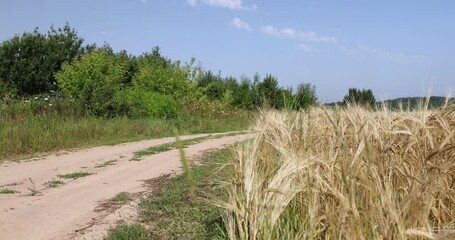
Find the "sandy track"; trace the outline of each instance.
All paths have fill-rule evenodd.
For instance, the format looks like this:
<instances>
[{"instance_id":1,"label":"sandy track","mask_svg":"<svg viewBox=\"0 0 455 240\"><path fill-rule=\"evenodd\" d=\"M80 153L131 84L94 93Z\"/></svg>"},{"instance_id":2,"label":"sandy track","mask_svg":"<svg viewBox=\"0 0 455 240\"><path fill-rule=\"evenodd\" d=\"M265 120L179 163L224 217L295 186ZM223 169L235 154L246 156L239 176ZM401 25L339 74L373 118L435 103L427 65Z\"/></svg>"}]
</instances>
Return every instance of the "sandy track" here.
<instances>
[{"instance_id":1,"label":"sandy track","mask_svg":"<svg viewBox=\"0 0 455 240\"><path fill-rule=\"evenodd\" d=\"M100 147L68 153L59 156L53 155L37 161L4 164L0 166L0 189L5 188L17 190L21 192L12 195L0 194L0 239L73 239L75 231L89 226L90 222L101 215L93 210L101 201L111 198L116 194L123 191L132 193L144 191L143 180L154 178L173 171L179 171L181 167L178 150L173 150L146 157L139 161L130 161L134 152L154 145L158 145L174 141L174 137L123 144L113 146ZM187 147L184 152L191 158L209 149L217 149L236 142L246 139L248 135L237 135L208 140ZM68 181L63 185L56 188L45 188L42 184L55 178L59 174L66 174L76 171L90 172L95 174L74 180ZM116 164L100 168L96 168L95 166L108 160L116 160ZM181 138L186 139L200 137L205 135L194 135ZM38 191L40 195L30 196L32 189ZM85 237L78 236L78 240Z\"/></svg>"}]
</instances>

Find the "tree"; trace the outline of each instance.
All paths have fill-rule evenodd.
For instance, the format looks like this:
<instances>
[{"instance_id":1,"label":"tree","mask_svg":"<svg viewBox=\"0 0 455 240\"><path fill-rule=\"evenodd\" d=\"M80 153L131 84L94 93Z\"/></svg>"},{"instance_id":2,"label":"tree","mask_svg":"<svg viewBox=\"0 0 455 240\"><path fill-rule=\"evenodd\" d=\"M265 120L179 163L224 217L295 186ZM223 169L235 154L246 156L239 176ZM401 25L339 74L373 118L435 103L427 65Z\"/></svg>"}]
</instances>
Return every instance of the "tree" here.
<instances>
[{"instance_id":1,"label":"tree","mask_svg":"<svg viewBox=\"0 0 455 240\"><path fill-rule=\"evenodd\" d=\"M277 78L269 74L268 73L261 83L258 83L259 96L261 97L263 101L265 101L273 108L280 108L279 100L280 96L279 97L280 90Z\"/></svg>"},{"instance_id":2,"label":"tree","mask_svg":"<svg viewBox=\"0 0 455 240\"><path fill-rule=\"evenodd\" d=\"M62 28L55 29L52 25L47 34L40 33L38 27L31 33L26 32L20 35L16 35L0 44L0 79L7 87L12 95L19 96L38 94L57 89L57 83L54 74L61 69L63 63L68 62L79 57L85 52L93 48L93 46L82 47L83 39L78 37L76 31L67 24Z\"/></svg>"},{"instance_id":3,"label":"tree","mask_svg":"<svg viewBox=\"0 0 455 240\"><path fill-rule=\"evenodd\" d=\"M65 63L61 71L55 75L60 84L63 93L68 97L74 98L82 103L86 109L96 116L109 117L117 115L115 97L118 92L125 88L124 82L124 78L127 67L123 61L116 61L115 56L101 49L89 54L85 55L79 60L69 63Z\"/></svg>"},{"instance_id":4,"label":"tree","mask_svg":"<svg viewBox=\"0 0 455 240\"><path fill-rule=\"evenodd\" d=\"M244 77L242 77L241 81L233 95L233 100L232 104L237 107L246 108L251 108L253 107L254 95L253 88L251 82L248 78Z\"/></svg>"},{"instance_id":5,"label":"tree","mask_svg":"<svg viewBox=\"0 0 455 240\"><path fill-rule=\"evenodd\" d=\"M350 88L347 95L343 98L343 105L347 105L349 104L353 105L357 105L373 109L375 109L376 105L376 100L373 94L372 90L368 89L368 90L364 89L360 90L355 88Z\"/></svg>"},{"instance_id":6,"label":"tree","mask_svg":"<svg viewBox=\"0 0 455 240\"><path fill-rule=\"evenodd\" d=\"M298 85L296 94L295 95L295 101L294 108L297 109L307 109L312 106L316 105L317 103L316 87L312 85L309 83L303 83L299 85Z\"/></svg>"},{"instance_id":7,"label":"tree","mask_svg":"<svg viewBox=\"0 0 455 240\"><path fill-rule=\"evenodd\" d=\"M189 76L192 70L186 66L181 66L179 61L174 62L161 55L159 48L155 47L151 53L145 53L138 58L138 72L133 78L133 83L135 87L143 88L148 91L159 93L163 95L170 95L177 99L187 96L190 92L191 86L190 87Z\"/></svg>"}]
</instances>

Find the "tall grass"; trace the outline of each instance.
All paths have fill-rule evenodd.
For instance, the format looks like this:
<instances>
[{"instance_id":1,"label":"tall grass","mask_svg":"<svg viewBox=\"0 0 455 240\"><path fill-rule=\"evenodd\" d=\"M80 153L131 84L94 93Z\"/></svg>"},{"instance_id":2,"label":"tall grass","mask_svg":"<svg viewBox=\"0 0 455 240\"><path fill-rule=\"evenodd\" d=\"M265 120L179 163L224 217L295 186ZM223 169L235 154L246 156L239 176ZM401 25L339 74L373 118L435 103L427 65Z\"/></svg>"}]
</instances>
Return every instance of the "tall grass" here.
<instances>
[{"instance_id":1,"label":"tall grass","mask_svg":"<svg viewBox=\"0 0 455 240\"><path fill-rule=\"evenodd\" d=\"M0 102L0 161L7 159L15 159L22 156L37 153L67 149L109 144L174 135L174 128L178 129L180 134L224 132L247 129L251 122L248 111L227 112L207 115L194 114L188 109L177 118L170 119L160 118L141 118L133 119L125 117L109 118L97 118L86 114L83 108L73 102L41 97L41 98L28 101L19 101L6 104Z\"/></svg>"},{"instance_id":2,"label":"tall grass","mask_svg":"<svg viewBox=\"0 0 455 240\"><path fill-rule=\"evenodd\" d=\"M234 176L228 187L229 201L216 203L227 209L223 219L230 239L455 239L455 106L449 106L433 111L428 110L391 112L384 107L381 111L370 111L351 106L344 109L316 108L306 112L282 112L270 111L264 112L255 124L256 138L240 147L234 160Z\"/></svg>"}]
</instances>

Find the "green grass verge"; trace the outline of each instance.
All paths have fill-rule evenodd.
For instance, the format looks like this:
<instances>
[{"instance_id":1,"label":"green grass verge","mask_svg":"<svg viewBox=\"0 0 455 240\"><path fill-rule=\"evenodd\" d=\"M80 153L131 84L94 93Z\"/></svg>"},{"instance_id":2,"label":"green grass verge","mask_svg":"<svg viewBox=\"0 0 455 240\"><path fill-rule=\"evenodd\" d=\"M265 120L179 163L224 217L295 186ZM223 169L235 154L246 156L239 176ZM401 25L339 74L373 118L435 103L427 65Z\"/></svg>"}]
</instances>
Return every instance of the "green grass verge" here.
<instances>
[{"instance_id":1,"label":"green grass verge","mask_svg":"<svg viewBox=\"0 0 455 240\"><path fill-rule=\"evenodd\" d=\"M125 118L103 119L90 117L80 118L68 118L52 116L27 116L22 118L12 119L3 119L0 115L0 158L0 162L5 159L13 160L33 154L68 149L89 147L103 145L110 145L124 142L163 137L172 136L175 128L179 129L180 134L206 133L221 132L244 130L250 126L251 118L246 114L239 114L238 116L234 115L214 116L208 117L194 116L186 116L175 119L131 119Z\"/></svg>"},{"instance_id":2,"label":"green grass verge","mask_svg":"<svg viewBox=\"0 0 455 240\"><path fill-rule=\"evenodd\" d=\"M179 148L179 144L176 140L175 142L172 142L159 145L150 147L144 150L142 150L135 152L131 161L137 161L141 160L142 157L156 154L174 149ZM184 148L190 145L196 144L204 141L210 139L215 139L224 137L237 135L244 134L247 132L245 131L239 131L241 132L228 133L230 134L210 135L205 137L201 137L190 139L184 140L180 140L180 144L183 149Z\"/></svg>"},{"instance_id":3,"label":"green grass verge","mask_svg":"<svg viewBox=\"0 0 455 240\"><path fill-rule=\"evenodd\" d=\"M88 176L93 174L94 173L82 172L74 172L72 173L60 175L58 175L59 178L68 179L77 179L79 178Z\"/></svg>"},{"instance_id":4,"label":"green grass verge","mask_svg":"<svg viewBox=\"0 0 455 240\"><path fill-rule=\"evenodd\" d=\"M221 166L232 157L232 150L226 149L205 155L202 159L202 165L192 166L192 179L193 183L196 187L196 198L190 198L190 190L188 187L187 177L184 173L179 175L166 181L147 198L142 200L139 205L140 218L148 225L154 239L213 239L226 238L224 232L222 219L220 210L212 204L208 199L222 199L227 197L224 192L217 188L215 183L227 179L230 170L226 167L219 171Z\"/></svg>"},{"instance_id":5,"label":"green grass verge","mask_svg":"<svg viewBox=\"0 0 455 240\"><path fill-rule=\"evenodd\" d=\"M139 151L135 152L132 160L135 161L141 160L142 157L156 154L162 152L168 151L174 149L176 149L178 145L177 142L169 142L171 143L167 143L155 146L150 147L144 150ZM212 138L211 134L210 136L204 137L200 137L181 141L181 143L184 147L201 142L210 138Z\"/></svg>"}]
</instances>

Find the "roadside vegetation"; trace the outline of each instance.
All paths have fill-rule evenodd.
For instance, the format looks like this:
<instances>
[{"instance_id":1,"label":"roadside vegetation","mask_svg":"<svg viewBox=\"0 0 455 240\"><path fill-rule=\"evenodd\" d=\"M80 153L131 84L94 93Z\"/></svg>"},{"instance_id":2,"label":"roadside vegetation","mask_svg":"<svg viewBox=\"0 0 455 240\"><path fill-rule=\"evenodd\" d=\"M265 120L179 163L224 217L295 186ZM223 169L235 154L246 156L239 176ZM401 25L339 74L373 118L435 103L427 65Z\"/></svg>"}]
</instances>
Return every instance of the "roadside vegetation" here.
<instances>
[{"instance_id":1,"label":"roadside vegetation","mask_svg":"<svg viewBox=\"0 0 455 240\"><path fill-rule=\"evenodd\" d=\"M186 61L172 60L164 56L158 46L138 56L131 55L124 51L115 52L108 44L101 46L86 44L68 24L61 28L51 27L47 33L43 33L36 29L32 32L24 32L2 42L0 48L0 159L16 159L22 156L37 153L115 143L167 136L172 136L175 128L182 134L222 132L247 129L251 124L252 116L257 109L262 107L300 109L317 104L314 85L303 83L296 89L280 87L275 76L267 74L263 77L256 73L252 78L243 76L238 79L232 76L224 77L204 68L193 59Z\"/></svg>"},{"instance_id":2,"label":"roadside vegetation","mask_svg":"<svg viewBox=\"0 0 455 240\"><path fill-rule=\"evenodd\" d=\"M183 173L171 178L164 176L158 179L151 179L152 191L139 202L139 212L140 222L144 224L140 229L145 229L144 236L148 237L144 239L222 239L226 238L221 214L223 210L214 205L212 199L227 199L226 191L222 191L222 187L219 183L227 180L232 170L229 166L223 166L231 160L234 155L233 149L226 149L206 154L200 159L201 165L192 165L192 182L195 186L196 190L195 196L192 196L188 183L187 176ZM121 224L112 230L106 239L132 239L134 233L128 234L130 228L132 231L140 226L136 224ZM123 238L113 238L120 232L124 233Z\"/></svg>"}]
</instances>

